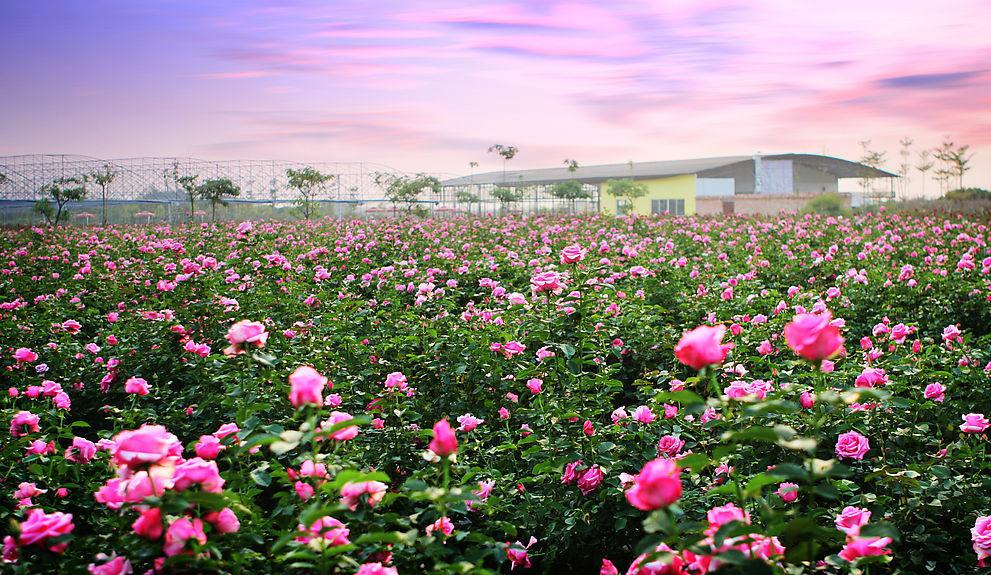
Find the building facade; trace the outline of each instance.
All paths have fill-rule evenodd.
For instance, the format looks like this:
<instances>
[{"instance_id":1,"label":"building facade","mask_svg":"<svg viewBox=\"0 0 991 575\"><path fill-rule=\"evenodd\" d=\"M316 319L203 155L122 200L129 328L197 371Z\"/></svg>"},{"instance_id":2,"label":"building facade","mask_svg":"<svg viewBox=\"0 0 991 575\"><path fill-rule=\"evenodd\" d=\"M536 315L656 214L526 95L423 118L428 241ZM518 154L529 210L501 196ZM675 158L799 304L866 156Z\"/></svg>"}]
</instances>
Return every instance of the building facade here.
<instances>
[{"instance_id":1,"label":"building facade","mask_svg":"<svg viewBox=\"0 0 991 575\"><path fill-rule=\"evenodd\" d=\"M855 162L827 156L806 154L781 154L776 155L737 156L670 161L582 166L575 170L556 168L486 173L441 182L444 188L452 191L467 190L480 197L495 187L518 189L521 197L532 198L535 206L552 199L555 184L571 180L579 182L590 191L587 207L608 214L633 213L648 215L774 214L799 210L810 200L821 194L839 192L841 179L858 179L872 189L893 189L894 174ZM611 190L615 180L634 180L646 188L647 194L637 198L616 197ZM840 194L847 206L856 203L852 194Z\"/></svg>"}]
</instances>

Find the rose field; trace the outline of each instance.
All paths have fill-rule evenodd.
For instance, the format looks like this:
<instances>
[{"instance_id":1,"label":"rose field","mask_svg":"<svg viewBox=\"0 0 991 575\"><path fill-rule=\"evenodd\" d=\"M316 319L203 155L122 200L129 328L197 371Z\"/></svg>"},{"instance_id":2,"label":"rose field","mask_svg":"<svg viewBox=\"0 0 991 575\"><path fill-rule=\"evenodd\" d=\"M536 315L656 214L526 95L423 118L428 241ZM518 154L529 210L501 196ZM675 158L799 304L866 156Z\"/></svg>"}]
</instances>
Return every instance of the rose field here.
<instances>
[{"instance_id":1,"label":"rose field","mask_svg":"<svg viewBox=\"0 0 991 575\"><path fill-rule=\"evenodd\" d=\"M0 350L3 373L0 531L4 573L319 573L377 575L428 573L980 573L991 563L991 455L987 450L991 401L991 253L988 221L978 216L881 213L839 218L812 215L763 218L458 217L445 220L320 220L312 222L0 229Z\"/></svg>"}]
</instances>

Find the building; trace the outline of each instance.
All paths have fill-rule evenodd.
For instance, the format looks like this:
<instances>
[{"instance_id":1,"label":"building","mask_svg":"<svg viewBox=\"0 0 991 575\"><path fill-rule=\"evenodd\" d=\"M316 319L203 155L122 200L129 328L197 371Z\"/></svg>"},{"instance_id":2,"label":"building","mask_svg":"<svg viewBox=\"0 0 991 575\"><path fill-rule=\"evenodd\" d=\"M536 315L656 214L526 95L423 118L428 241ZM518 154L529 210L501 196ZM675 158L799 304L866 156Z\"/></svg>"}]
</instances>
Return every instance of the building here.
<instances>
[{"instance_id":1,"label":"building","mask_svg":"<svg viewBox=\"0 0 991 575\"><path fill-rule=\"evenodd\" d=\"M533 210L562 205L548 193L554 185L569 180L579 181L589 193L589 198L582 202L581 209L606 213L671 214L776 214L783 211L798 211L815 195L840 192L839 180L848 178L861 179L864 183L865 196L886 198L891 194L894 174L859 163L827 156L806 154L781 154L777 155L737 156L669 161L583 166L571 171L567 167L486 173L445 180L442 185L454 198L460 190L462 198L471 193L485 203L488 192L499 187L517 189L522 197L519 201L531 203ZM647 186L648 194L632 200L611 195L607 181L630 178ZM840 194L848 206L860 204L861 194Z\"/></svg>"}]
</instances>

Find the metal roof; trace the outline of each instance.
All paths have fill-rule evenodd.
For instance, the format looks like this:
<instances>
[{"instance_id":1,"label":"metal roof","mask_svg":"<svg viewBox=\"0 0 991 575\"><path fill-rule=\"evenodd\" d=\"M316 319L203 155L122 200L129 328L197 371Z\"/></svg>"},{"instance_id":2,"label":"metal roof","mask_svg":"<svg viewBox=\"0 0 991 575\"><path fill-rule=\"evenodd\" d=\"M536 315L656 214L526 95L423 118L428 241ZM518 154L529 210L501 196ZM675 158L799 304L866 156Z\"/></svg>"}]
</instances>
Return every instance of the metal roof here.
<instances>
[{"instance_id":1,"label":"metal roof","mask_svg":"<svg viewBox=\"0 0 991 575\"><path fill-rule=\"evenodd\" d=\"M597 183L612 179L624 178L643 179L691 174L705 175L709 172L718 172L725 168L739 164L753 162L754 156L728 156L720 157L679 160L581 166L573 172L564 167L524 170L513 170L490 172L449 179L442 182L442 186L485 185L551 184L563 181L574 180L585 183ZM832 174L839 178L882 177L898 177L891 173L855 162L827 156L803 154L760 155L761 160L788 160Z\"/></svg>"}]
</instances>

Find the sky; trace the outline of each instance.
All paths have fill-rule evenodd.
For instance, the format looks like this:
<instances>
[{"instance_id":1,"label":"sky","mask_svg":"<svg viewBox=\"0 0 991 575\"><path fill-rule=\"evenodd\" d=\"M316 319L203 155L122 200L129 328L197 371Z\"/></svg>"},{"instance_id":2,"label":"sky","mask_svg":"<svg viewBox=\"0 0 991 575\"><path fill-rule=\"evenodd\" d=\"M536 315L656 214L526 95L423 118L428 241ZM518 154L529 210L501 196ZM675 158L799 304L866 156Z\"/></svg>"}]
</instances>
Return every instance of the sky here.
<instances>
[{"instance_id":1,"label":"sky","mask_svg":"<svg viewBox=\"0 0 991 575\"><path fill-rule=\"evenodd\" d=\"M357 0L326 1L4 0L0 12L0 154L69 153L98 157L187 156L205 159L275 159L307 162L368 161L407 171L459 174L502 169L501 158L486 151L495 142L520 148L510 168L553 167L569 157L586 164L793 152L816 153L859 159L862 140L886 154L886 169L898 171L900 138L912 138L911 164L919 151L947 139L971 146L974 156L964 183L991 189L991 0L895 0L808 2L791 0L431 1ZM921 176L913 170L910 195L922 194Z\"/></svg>"}]
</instances>

